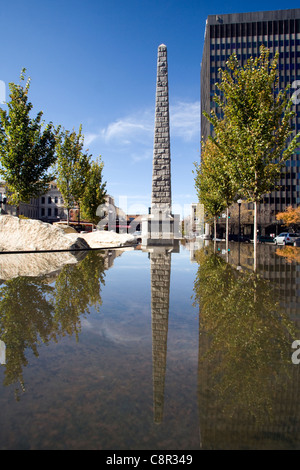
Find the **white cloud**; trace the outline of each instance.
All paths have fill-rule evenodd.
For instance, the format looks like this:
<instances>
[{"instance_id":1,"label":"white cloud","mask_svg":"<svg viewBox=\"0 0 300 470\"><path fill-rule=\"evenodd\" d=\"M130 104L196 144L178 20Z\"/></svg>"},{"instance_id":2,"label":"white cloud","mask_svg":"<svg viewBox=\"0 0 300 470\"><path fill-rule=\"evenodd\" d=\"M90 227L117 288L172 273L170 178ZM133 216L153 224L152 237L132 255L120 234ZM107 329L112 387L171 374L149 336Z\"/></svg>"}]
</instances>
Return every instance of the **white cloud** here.
<instances>
[{"instance_id":1,"label":"white cloud","mask_svg":"<svg viewBox=\"0 0 300 470\"><path fill-rule=\"evenodd\" d=\"M143 161L151 159L153 154L152 147L150 150L150 148L140 152L135 152L131 154L131 158L134 163L143 162Z\"/></svg>"},{"instance_id":2,"label":"white cloud","mask_svg":"<svg viewBox=\"0 0 300 470\"><path fill-rule=\"evenodd\" d=\"M200 135L200 101L190 103L186 102L179 102L174 105L170 107L170 129L171 135L182 138L183 140L188 142L192 140Z\"/></svg>"},{"instance_id":3,"label":"white cloud","mask_svg":"<svg viewBox=\"0 0 300 470\"><path fill-rule=\"evenodd\" d=\"M96 138L97 140L98 134L89 133L84 135L84 142L86 145L90 145Z\"/></svg>"},{"instance_id":4,"label":"white cloud","mask_svg":"<svg viewBox=\"0 0 300 470\"><path fill-rule=\"evenodd\" d=\"M105 147L109 148L110 151L126 153L127 158L133 163L138 163L143 162L152 158L154 133L154 109L147 108L114 121L102 128L97 132L93 132L86 134L85 139L86 144L88 145L97 143L103 154L105 153ZM170 123L171 143L172 145L172 138L176 138L186 143L190 142L194 139L199 140L200 130L200 104L198 101L194 102L189 102L179 101L170 107Z\"/></svg>"},{"instance_id":5,"label":"white cloud","mask_svg":"<svg viewBox=\"0 0 300 470\"><path fill-rule=\"evenodd\" d=\"M110 124L105 128L101 130L101 136L105 141L107 143L116 143L130 145L130 144L143 139L151 134L152 129L153 131L152 125L150 128L149 122L144 118L138 119L134 116L130 116L128 117L117 121Z\"/></svg>"},{"instance_id":6,"label":"white cloud","mask_svg":"<svg viewBox=\"0 0 300 470\"><path fill-rule=\"evenodd\" d=\"M100 139L104 144L108 144L116 146L127 146L134 145L137 143L149 142L153 135L154 129L154 117L152 112L148 110L143 110L134 114L118 119L115 121L110 123L99 131L97 135L94 134L95 138Z\"/></svg>"}]
</instances>

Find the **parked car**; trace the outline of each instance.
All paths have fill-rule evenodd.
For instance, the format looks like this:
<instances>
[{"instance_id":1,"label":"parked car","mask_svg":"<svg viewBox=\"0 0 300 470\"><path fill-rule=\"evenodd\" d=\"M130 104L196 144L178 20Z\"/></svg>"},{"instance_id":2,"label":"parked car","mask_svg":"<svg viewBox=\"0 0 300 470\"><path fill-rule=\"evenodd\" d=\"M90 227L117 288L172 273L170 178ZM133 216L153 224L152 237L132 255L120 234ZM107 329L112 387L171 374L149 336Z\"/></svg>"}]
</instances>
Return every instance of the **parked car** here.
<instances>
[{"instance_id":1,"label":"parked car","mask_svg":"<svg viewBox=\"0 0 300 470\"><path fill-rule=\"evenodd\" d=\"M230 234L229 233L228 238L229 241L238 242L250 243L251 241L252 240L248 237L241 235L240 236L235 234Z\"/></svg>"},{"instance_id":2,"label":"parked car","mask_svg":"<svg viewBox=\"0 0 300 470\"><path fill-rule=\"evenodd\" d=\"M282 233L275 237L274 239L274 243L277 245L293 245L295 240L300 237L299 233L283 232Z\"/></svg>"},{"instance_id":3,"label":"parked car","mask_svg":"<svg viewBox=\"0 0 300 470\"><path fill-rule=\"evenodd\" d=\"M264 235L258 235L257 240L260 243L274 243L274 238L270 236L266 235L262 236Z\"/></svg>"}]
</instances>

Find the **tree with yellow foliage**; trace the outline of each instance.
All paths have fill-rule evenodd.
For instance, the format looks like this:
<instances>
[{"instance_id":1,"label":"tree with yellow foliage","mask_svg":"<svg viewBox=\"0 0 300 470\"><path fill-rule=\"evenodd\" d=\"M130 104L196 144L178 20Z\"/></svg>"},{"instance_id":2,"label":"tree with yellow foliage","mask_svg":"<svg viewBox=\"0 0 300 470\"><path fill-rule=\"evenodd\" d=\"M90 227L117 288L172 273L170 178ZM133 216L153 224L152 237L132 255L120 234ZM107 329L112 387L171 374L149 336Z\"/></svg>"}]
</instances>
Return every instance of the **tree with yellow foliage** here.
<instances>
[{"instance_id":1,"label":"tree with yellow foliage","mask_svg":"<svg viewBox=\"0 0 300 470\"><path fill-rule=\"evenodd\" d=\"M287 227L291 227L295 230L298 225L300 225L300 206L296 208L291 207L293 206L288 206L285 211L277 213L276 218L278 221L282 221L285 226Z\"/></svg>"}]
</instances>

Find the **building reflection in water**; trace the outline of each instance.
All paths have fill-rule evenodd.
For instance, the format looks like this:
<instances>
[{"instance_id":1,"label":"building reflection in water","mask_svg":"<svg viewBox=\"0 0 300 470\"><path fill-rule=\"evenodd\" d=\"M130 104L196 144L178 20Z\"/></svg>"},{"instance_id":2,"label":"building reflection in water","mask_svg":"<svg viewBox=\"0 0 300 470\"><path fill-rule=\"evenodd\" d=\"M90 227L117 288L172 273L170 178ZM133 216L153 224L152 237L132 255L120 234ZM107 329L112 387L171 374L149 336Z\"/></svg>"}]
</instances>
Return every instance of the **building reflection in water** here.
<instances>
[{"instance_id":1,"label":"building reflection in water","mask_svg":"<svg viewBox=\"0 0 300 470\"><path fill-rule=\"evenodd\" d=\"M298 263L287 263L285 259L277 254L274 246L259 246L258 273L251 272L253 260L250 246L231 245L229 263L222 259L222 248L217 256L210 247L204 247L194 256L199 265L195 287L195 299L199 305L199 343L198 388L199 419L202 449L299 449L300 445L299 366L292 364L291 357L291 342L299 337L299 299L297 295L299 286L300 272Z\"/></svg>"}]
</instances>

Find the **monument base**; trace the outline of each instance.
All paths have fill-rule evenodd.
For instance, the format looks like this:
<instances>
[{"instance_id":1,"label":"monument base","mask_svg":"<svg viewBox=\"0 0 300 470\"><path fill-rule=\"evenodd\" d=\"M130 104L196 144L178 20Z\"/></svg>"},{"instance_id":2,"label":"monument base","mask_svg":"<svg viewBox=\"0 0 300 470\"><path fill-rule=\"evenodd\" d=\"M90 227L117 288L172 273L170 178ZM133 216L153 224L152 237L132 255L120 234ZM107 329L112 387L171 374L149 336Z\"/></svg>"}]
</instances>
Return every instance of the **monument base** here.
<instances>
[{"instance_id":1,"label":"monument base","mask_svg":"<svg viewBox=\"0 0 300 470\"><path fill-rule=\"evenodd\" d=\"M180 226L180 214L174 214L161 213L157 214L150 214L142 218L142 247L153 246L172 246L179 245L179 241L182 237Z\"/></svg>"}]
</instances>

